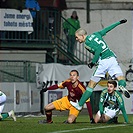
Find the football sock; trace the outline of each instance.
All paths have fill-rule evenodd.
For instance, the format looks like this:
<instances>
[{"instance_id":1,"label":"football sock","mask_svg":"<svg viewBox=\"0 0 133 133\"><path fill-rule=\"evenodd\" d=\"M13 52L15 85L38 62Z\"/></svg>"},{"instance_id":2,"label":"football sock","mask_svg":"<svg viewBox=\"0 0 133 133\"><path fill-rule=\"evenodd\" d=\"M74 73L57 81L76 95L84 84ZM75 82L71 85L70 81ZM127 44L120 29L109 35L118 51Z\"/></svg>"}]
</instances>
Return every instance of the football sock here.
<instances>
[{"instance_id":1,"label":"football sock","mask_svg":"<svg viewBox=\"0 0 133 133\"><path fill-rule=\"evenodd\" d=\"M46 112L46 114L47 122L51 122L52 120L52 112Z\"/></svg>"},{"instance_id":2,"label":"football sock","mask_svg":"<svg viewBox=\"0 0 133 133\"><path fill-rule=\"evenodd\" d=\"M92 94L93 90L93 88L91 88L87 87L85 92L83 94L79 102L79 105L82 106L83 106L87 99L88 100Z\"/></svg>"},{"instance_id":3,"label":"football sock","mask_svg":"<svg viewBox=\"0 0 133 133\"><path fill-rule=\"evenodd\" d=\"M2 116L2 120L7 119L5 118L9 117L8 113L3 113L1 114Z\"/></svg>"},{"instance_id":4,"label":"football sock","mask_svg":"<svg viewBox=\"0 0 133 133\"><path fill-rule=\"evenodd\" d=\"M118 83L119 87L120 86L126 87L126 81L124 80L119 80Z\"/></svg>"},{"instance_id":5,"label":"football sock","mask_svg":"<svg viewBox=\"0 0 133 133\"><path fill-rule=\"evenodd\" d=\"M90 119L94 118L93 117L92 109L90 101L86 104L87 106L87 107L89 114Z\"/></svg>"}]
</instances>

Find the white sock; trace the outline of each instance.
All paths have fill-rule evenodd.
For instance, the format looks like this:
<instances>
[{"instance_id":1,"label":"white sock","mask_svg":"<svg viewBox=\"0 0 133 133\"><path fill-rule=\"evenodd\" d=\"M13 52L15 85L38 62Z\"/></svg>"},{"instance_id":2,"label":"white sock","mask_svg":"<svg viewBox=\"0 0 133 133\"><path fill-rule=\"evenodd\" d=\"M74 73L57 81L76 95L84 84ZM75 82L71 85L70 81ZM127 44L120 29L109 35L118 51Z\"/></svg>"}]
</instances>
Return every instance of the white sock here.
<instances>
[{"instance_id":1,"label":"white sock","mask_svg":"<svg viewBox=\"0 0 133 133\"><path fill-rule=\"evenodd\" d=\"M11 116L12 112L10 112L12 111L8 112L9 118Z\"/></svg>"}]
</instances>

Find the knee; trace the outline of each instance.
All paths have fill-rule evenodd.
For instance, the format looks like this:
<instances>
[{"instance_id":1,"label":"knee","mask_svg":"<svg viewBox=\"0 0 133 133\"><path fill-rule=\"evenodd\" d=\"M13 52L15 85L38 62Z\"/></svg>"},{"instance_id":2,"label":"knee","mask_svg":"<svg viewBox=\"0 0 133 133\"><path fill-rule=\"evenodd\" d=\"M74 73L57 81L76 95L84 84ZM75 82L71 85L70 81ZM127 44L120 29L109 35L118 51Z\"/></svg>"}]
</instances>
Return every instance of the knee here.
<instances>
[{"instance_id":1,"label":"knee","mask_svg":"<svg viewBox=\"0 0 133 133\"><path fill-rule=\"evenodd\" d=\"M69 124L71 124L75 122L75 119L71 118L67 118L69 119L67 120Z\"/></svg>"},{"instance_id":2,"label":"knee","mask_svg":"<svg viewBox=\"0 0 133 133\"><path fill-rule=\"evenodd\" d=\"M49 110L47 105L46 107L45 105L44 110L47 111Z\"/></svg>"}]
</instances>

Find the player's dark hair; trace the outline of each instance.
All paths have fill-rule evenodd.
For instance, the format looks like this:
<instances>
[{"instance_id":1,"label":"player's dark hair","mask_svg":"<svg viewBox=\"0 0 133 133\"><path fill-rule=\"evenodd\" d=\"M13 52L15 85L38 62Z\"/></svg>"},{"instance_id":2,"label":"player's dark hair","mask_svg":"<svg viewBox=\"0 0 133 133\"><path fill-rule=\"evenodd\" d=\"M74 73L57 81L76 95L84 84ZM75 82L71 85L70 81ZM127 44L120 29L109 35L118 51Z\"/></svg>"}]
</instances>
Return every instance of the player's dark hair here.
<instances>
[{"instance_id":1,"label":"player's dark hair","mask_svg":"<svg viewBox=\"0 0 133 133\"><path fill-rule=\"evenodd\" d=\"M109 84L107 83L112 84L113 84L116 89L117 85L117 82L114 80L110 80L106 83Z\"/></svg>"},{"instance_id":2,"label":"player's dark hair","mask_svg":"<svg viewBox=\"0 0 133 133\"><path fill-rule=\"evenodd\" d=\"M76 70L74 69L69 72L71 73L72 72L76 72L77 74L77 76L79 76L79 72Z\"/></svg>"}]
</instances>

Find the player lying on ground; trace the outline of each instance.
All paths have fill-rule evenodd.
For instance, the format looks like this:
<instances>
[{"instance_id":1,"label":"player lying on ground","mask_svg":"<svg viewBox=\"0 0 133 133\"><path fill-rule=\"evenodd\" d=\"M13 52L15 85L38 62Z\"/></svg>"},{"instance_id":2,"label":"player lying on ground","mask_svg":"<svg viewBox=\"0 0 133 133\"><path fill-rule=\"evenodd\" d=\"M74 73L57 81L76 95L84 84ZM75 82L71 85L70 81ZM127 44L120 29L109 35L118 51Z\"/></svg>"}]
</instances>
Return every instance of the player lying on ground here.
<instances>
[{"instance_id":1,"label":"player lying on ground","mask_svg":"<svg viewBox=\"0 0 133 133\"><path fill-rule=\"evenodd\" d=\"M51 86L47 88L42 89L41 93L46 92L48 90L54 90L60 88L60 89L64 89L66 87L68 91L68 95L63 97L60 99L56 100L49 104L44 107L45 112L46 116L46 118L48 119L39 121L39 123L53 123L52 118L52 110L57 110L62 111L69 110L69 114L68 119L64 122L67 123L74 123L77 117L80 112L79 110L78 110L70 104L70 101L76 102L76 100L80 100L80 99L82 95L85 91L85 87L79 80L79 72L76 70L72 70L70 73L70 78L61 83L60 84ZM90 102L90 100L89 98L86 102L87 107L90 118L90 122L93 123L94 123L93 114L92 115L92 110Z\"/></svg>"}]
</instances>

